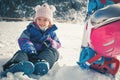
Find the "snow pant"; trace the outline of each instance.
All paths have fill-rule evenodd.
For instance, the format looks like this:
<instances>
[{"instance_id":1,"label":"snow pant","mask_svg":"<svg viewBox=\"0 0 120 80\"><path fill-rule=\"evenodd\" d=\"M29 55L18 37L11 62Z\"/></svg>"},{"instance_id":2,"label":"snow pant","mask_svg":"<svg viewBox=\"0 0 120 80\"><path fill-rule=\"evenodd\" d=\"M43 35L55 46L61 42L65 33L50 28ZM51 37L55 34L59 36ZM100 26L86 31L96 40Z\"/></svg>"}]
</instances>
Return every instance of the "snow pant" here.
<instances>
[{"instance_id":1,"label":"snow pant","mask_svg":"<svg viewBox=\"0 0 120 80\"><path fill-rule=\"evenodd\" d=\"M36 54L30 54L24 53L24 52L20 50L16 52L12 58L6 63L3 65L3 69L4 71L13 65L18 63L22 61L30 61L34 64L37 62L44 60L48 62L51 69L52 67L56 61L57 61L59 57L59 53L56 49L52 48L48 48L44 49L44 50L39 52L36 56Z\"/></svg>"}]
</instances>

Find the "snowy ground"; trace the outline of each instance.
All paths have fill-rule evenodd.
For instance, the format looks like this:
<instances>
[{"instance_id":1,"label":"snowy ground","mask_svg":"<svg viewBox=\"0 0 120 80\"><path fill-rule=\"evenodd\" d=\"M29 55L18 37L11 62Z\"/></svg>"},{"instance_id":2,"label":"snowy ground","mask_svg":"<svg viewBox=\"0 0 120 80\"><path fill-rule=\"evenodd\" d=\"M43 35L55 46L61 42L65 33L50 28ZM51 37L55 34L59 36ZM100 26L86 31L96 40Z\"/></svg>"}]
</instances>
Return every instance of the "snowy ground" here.
<instances>
[{"instance_id":1,"label":"snowy ground","mask_svg":"<svg viewBox=\"0 0 120 80\"><path fill-rule=\"evenodd\" d=\"M79 57L81 41L82 39L83 29L82 25L78 24L60 23L56 23L57 27L58 25L58 29L57 33L59 37L62 44L62 48L60 49L59 50L60 54L60 58L59 60L49 72L47 75L40 77L42 76L38 76L32 75L32 78L27 77L26 75L21 75L24 74L20 72L13 75L14 74L9 73L7 78L3 78L0 80L112 80L111 78L104 75L100 74L96 72L90 71L81 70L77 64L75 63L78 61ZM23 30L29 22L0 22L0 71L2 71L2 65L12 57L15 52L19 49L17 42L17 40ZM117 79L115 80L120 80L119 73L120 75L120 71L117 75Z\"/></svg>"}]
</instances>

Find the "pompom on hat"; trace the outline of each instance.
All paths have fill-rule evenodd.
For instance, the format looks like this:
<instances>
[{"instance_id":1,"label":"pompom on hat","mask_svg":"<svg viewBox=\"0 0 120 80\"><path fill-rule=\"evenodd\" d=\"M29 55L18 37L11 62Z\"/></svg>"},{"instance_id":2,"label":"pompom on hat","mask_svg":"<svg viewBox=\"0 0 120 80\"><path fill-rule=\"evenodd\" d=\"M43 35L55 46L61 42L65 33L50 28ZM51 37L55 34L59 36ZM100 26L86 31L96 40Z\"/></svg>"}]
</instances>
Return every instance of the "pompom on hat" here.
<instances>
[{"instance_id":1,"label":"pompom on hat","mask_svg":"<svg viewBox=\"0 0 120 80\"><path fill-rule=\"evenodd\" d=\"M47 18L50 22L52 25L53 23L53 11L54 13L56 9L55 6L51 5L49 5L46 3L45 2L42 6L38 5L35 7L36 14L35 12L35 15L34 20L35 22L38 17L43 17Z\"/></svg>"}]
</instances>

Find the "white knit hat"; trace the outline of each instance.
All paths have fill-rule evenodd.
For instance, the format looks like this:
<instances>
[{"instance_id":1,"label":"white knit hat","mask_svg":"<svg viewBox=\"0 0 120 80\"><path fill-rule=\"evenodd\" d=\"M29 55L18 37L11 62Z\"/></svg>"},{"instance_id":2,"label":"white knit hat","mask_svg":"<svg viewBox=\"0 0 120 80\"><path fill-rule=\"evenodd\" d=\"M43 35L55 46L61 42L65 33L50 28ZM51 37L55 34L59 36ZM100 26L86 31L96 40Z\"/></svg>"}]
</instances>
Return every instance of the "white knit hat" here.
<instances>
[{"instance_id":1,"label":"white knit hat","mask_svg":"<svg viewBox=\"0 0 120 80\"><path fill-rule=\"evenodd\" d=\"M36 18L41 17L49 18L48 19L51 23L52 25L53 21L53 13L56 9L55 6L51 5L49 5L46 3L45 2L42 6L38 5L35 7L36 14L35 15L34 20L35 22Z\"/></svg>"}]
</instances>

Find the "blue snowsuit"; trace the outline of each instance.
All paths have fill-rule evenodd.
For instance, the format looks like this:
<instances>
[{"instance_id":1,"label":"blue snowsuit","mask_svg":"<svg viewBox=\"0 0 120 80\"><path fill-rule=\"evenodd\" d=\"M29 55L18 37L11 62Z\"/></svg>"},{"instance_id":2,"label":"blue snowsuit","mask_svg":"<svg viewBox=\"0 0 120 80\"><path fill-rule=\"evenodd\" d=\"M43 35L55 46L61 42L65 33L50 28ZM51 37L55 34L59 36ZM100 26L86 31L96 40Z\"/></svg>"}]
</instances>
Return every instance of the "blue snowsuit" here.
<instances>
[{"instance_id":1,"label":"blue snowsuit","mask_svg":"<svg viewBox=\"0 0 120 80\"><path fill-rule=\"evenodd\" d=\"M46 30L44 31L43 31L39 28L35 22L30 23L27 27L27 29L25 29L18 40L19 45L21 50L17 51L15 55L4 65L3 64L3 69L5 70L9 68L12 64L18 63L22 61L30 61L34 63L35 65L35 63L40 61L43 60L47 61L49 64L50 68L52 67L54 63L58 60L59 56L59 54L57 50L61 45L61 44L55 32L56 29L57 31L57 29L56 25L54 25ZM56 42L56 46L55 47L53 43L52 45L52 41ZM48 39L50 38L51 40Z\"/></svg>"},{"instance_id":2,"label":"blue snowsuit","mask_svg":"<svg viewBox=\"0 0 120 80\"><path fill-rule=\"evenodd\" d=\"M26 30L24 30L22 34L18 40L19 45L22 51L23 51L29 54L30 53L36 53L34 54L38 53L38 52L43 50L45 46L50 47L52 47L53 44L47 39L50 38L55 41L56 41L57 46L55 47L56 49L59 48L60 44L60 43L57 37L55 32L53 31L57 30L57 27L54 25L46 30L47 31L43 31L40 29L39 28L36 23L32 22L34 23L31 23L28 25Z\"/></svg>"}]
</instances>

